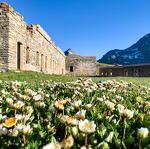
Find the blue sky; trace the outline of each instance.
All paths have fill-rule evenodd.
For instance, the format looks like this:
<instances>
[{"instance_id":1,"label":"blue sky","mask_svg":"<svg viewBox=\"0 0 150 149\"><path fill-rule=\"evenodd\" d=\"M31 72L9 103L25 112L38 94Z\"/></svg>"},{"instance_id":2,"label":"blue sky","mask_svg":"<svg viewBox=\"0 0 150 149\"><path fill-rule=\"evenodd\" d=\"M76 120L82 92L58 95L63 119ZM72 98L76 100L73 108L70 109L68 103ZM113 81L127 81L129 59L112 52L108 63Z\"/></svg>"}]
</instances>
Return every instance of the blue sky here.
<instances>
[{"instance_id":1,"label":"blue sky","mask_svg":"<svg viewBox=\"0 0 150 149\"><path fill-rule=\"evenodd\" d=\"M3 0L11 5L14 9L24 16L24 20L29 24L40 24L44 29L50 36L52 40L58 46L64 51L70 48L77 54L84 56L97 56L97 59L101 58L105 53L112 49L124 49L130 46L143 36L148 33L150 33L150 0Z\"/></svg>"}]
</instances>

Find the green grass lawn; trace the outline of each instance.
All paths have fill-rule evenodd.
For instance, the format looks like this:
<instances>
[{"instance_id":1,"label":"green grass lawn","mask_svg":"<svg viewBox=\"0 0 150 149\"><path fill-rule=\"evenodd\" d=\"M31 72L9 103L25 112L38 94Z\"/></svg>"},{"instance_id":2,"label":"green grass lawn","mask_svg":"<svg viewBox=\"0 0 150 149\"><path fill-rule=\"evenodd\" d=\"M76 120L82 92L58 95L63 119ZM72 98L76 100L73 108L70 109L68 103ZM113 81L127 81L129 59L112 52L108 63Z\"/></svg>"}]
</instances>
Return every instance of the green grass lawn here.
<instances>
[{"instance_id":1,"label":"green grass lawn","mask_svg":"<svg viewBox=\"0 0 150 149\"><path fill-rule=\"evenodd\" d=\"M52 80L56 82L64 82L62 83L73 81L79 78L80 77L86 77L84 76L79 76L63 75L52 75L46 74L30 71L24 71L18 72L10 71L8 72L0 73L0 80L14 81L15 80L22 81L26 81L30 83L36 83L40 81L41 80ZM134 84L147 86L150 87L150 77L100 77L96 76L98 77L91 77L94 82L98 82L100 80L110 80L114 79L118 81L122 80L128 82L133 82Z\"/></svg>"}]
</instances>

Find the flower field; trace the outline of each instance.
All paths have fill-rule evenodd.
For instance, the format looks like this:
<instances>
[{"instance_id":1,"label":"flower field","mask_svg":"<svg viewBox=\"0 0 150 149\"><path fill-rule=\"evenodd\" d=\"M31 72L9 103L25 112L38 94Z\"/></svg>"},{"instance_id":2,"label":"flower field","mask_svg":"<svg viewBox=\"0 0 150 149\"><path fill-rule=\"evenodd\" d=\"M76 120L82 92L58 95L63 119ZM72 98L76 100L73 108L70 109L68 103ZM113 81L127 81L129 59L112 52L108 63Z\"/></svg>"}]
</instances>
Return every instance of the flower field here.
<instances>
[{"instance_id":1,"label":"flower field","mask_svg":"<svg viewBox=\"0 0 150 149\"><path fill-rule=\"evenodd\" d=\"M10 148L43 149L58 149L62 148L67 149L73 148L74 149L104 149L115 148L122 149L131 148L133 149L150 148L150 137L149 133L150 129L150 88L142 86L137 86L132 83L128 83L123 81L119 82L112 80L103 81L95 83L90 79L85 78L81 78L75 81L64 83L57 83L50 80L46 81L42 81L36 84L14 81L0 81L0 141L1 139L0 148Z\"/></svg>"}]
</instances>

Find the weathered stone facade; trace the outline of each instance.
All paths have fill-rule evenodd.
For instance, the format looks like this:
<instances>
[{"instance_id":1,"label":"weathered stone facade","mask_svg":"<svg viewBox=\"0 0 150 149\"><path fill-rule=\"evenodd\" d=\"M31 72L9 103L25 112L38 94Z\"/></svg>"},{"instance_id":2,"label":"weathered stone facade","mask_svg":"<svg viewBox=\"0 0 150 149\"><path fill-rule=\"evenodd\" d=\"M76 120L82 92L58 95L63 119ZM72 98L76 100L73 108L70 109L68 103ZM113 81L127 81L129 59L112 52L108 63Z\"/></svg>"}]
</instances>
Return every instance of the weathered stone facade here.
<instances>
[{"instance_id":1,"label":"weathered stone facade","mask_svg":"<svg viewBox=\"0 0 150 149\"><path fill-rule=\"evenodd\" d=\"M64 53L67 53L68 56L66 58L66 72L67 74L78 75L96 75L97 70L96 67L96 57L94 56L81 56L77 55L70 49L69 49Z\"/></svg>"},{"instance_id":2,"label":"weathered stone facade","mask_svg":"<svg viewBox=\"0 0 150 149\"><path fill-rule=\"evenodd\" d=\"M40 26L41 25L34 24L28 25L23 21L23 17L20 14L13 10L14 9L4 2L2 2L0 8L0 70L14 70L18 69L23 70L30 70L47 73L50 74L65 74L65 59L66 57L62 51L57 47L55 45L47 34Z\"/></svg>"},{"instance_id":3,"label":"weathered stone facade","mask_svg":"<svg viewBox=\"0 0 150 149\"><path fill-rule=\"evenodd\" d=\"M108 67L104 67L99 69L99 76L104 77L114 77L119 76L134 77L150 77L150 64L138 64L136 65L130 65L118 66Z\"/></svg>"}]
</instances>

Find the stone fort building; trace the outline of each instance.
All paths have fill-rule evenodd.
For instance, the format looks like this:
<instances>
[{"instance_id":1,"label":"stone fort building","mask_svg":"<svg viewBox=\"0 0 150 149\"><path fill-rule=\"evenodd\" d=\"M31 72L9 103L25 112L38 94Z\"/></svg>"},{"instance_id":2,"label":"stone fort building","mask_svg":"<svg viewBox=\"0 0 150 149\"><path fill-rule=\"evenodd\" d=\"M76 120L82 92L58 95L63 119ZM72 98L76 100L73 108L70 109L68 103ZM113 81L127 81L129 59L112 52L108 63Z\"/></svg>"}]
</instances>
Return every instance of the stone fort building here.
<instances>
[{"instance_id":1,"label":"stone fort building","mask_svg":"<svg viewBox=\"0 0 150 149\"><path fill-rule=\"evenodd\" d=\"M0 69L3 70L13 70L17 69L26 70L32 70L40 72L40 71L45 73L64 74L65 72L65 56L63 52L57 47L55 45L47 34L42 28L40 25L34 24L28 25L23 21L23 17L20 14L13 10L13 8L9 5L3 2L2 1L0 8Z\"/></svg>"},{"instance_id":2,"label":"stone fort building","mask_svg":"<svg viewBox=\"0 0 150 149\"><path fill-rule=\"evenodd\" d=\"M14 11L12 7L5 2L1 2L0 9L0 71L7 70L14 70L18 69L23 70L29 70L41 72L49 74L89 74L96 74L96 57L82 57L78 56L71 57L67 56L63 53L59 47L57 47L48 35L42 28L40 25L36 24L27 25L24 21L22 16L18 12Z\"/></svg>"},{"instance_id":3,"label":"stone fort building","mask_svg":"<svg viewBox=\"0 0 150 149\"><path fill-rule=\"evenodd\" d=\"M68 49L65 53L66 57L67 55L66 60L66 74L70 74L73 75L77 74L84 75L96 75L96 69L97 71L96 64L96 56L83 56L77 55L70 49Z\"/></svg>"}]
</instances>

